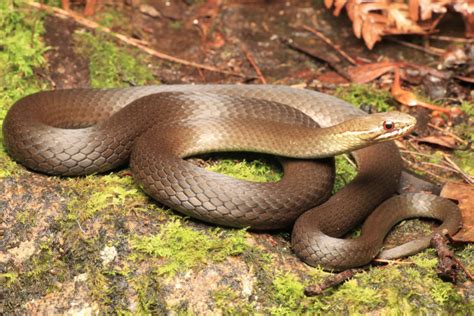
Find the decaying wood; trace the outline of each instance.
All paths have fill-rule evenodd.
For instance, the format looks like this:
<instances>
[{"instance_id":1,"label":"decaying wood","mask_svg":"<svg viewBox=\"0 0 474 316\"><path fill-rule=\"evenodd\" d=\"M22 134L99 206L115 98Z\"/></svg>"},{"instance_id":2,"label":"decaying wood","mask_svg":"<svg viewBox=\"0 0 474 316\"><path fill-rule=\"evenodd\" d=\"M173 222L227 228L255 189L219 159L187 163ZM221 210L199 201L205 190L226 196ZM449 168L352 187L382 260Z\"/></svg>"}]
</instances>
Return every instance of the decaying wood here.
<instances>
[{"instance_id":1,"label":"decaying wood","mask_svg":"<svg viewBox=\"0 0 474 316\"><path fill-rule=\"evenodd\" d=\"M127 44L135 47L153 56L163 60L187 66L223 74L245 78L243 74L230 71L224 70L208 65L197 63L174 57L149 47L143 43L143 42L119 33L114 32L109 28L103 26L93 21L71 11L68 11L36 2L25 2L30 6L53 14L57 17L64 19L72 19L79 24L88 28L96 30L107 34Z\"/></svg>"},{"instance_id":2,"label":"decaying wood","mask_svg":"<svg viewBox=\"0 0 474 316\"><path fill-rule=\"evenodd\" d=\"M460 268L459 264L454 258L454 251L450 250L448 245L449 241L443 235L439 233L435 233L431 240L431 245L436 251L439 259L438 264L436 270L438 275L441 279L455 283L457 279Z\"/></svg>"}]
</instances>

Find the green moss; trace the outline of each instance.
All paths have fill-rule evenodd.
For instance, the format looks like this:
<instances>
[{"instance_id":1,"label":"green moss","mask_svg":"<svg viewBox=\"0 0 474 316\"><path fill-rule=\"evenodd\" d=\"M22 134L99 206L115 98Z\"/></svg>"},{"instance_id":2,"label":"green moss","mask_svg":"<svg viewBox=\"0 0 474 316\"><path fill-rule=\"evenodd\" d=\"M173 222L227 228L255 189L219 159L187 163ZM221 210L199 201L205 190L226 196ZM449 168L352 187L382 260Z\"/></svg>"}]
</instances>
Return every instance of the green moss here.
<instances>
[{"instance_id":1,"label":"green moss","mask_svg":"<svg viewBox=\"0 0 474 316\"><path fill-rule=\"evenodd\" d=\"M359 107L362 105L371 106L378 112L385 112L390 110L394 110L394 103L393 99L388 91L383 90L374 88L368 85L353 84L348 87L341 87L336 90L336 96L340 98L357 107Z\"/></svg>"},{"instance_id":2,"label":"green moss","mask_svg":"<svg viewBox=\"0 0 474 316\"><path fill-rule=\"evenodd\" d=\"M20 275L20 280L22 287L31 287L35 288L41 292L46 293L52 292L58 288L58 284L65 281L69 274L64 263L61 259L59 254L50 246L51 242L50 240L41 243L39 247L40 251L24 263L25 268Z\"/></svg>"},{"instance_id":3,"label":"green moss","mask_svg":"<svg viewBox=\"0 0 474 316\"><path fill-rule=\"evenodd\" d=\"M5 284L5 286L9 288L10 287L18 283L18 274L14 272L7 272L5 273L0 273L0 283Z\"/></svg>"},{"instance_id":4,"label":"green moss","mask_svg":"<svg viewBox=\"0 0 474 316\"><path fill-rule=\"evenodd\" d=\"M74 37L77 53L89 57L89 66L91 85L94 88L119 87L129 86L131 84L138 85L142 85L153 82L154 78L150 68L143 63L138 61L137 55L141 61L148 58L135 51L128 52L125 48L121 48L111 41L104 35L95 35L85 32L75 32Z\"/></svg>"},{"instance_id":5,"label":"green moss","mask_svg":"<svg viewBox=\"0 0 474 316\"><path fill-rule=\"evenodd\" d=\"M271 314L276 315L285 315L300 314L305 311L305 304L303 303L304 297L304 286L294 274L290 273L280 273L275 278L273 282L274 291L274 295L273 299L277 306L271 307L270 310Z\"/></svg>"},{"instance_id":6,"label":"green moss","mask_svg":"<svg viewBox=\"0 0 474 316\"><path fill-rule=\"evenodd\" d=\"M179 30L181 29L183 25L182 21L176 20L174 21L170 21L169 23L169 27L174 30Z\"/></svg>"},{"instance_id":7,"label":"green moss","mask_svg":"<svg viewBox=\"0 0 474 316\"><path fill-rule=\"evenodd\" d=\"M41 36L44 30L42 14L37 13L29 13L19 9L18 6L21 5L21 1L1 1L0 6L0 122L0 126L3 125L3 121L10 106L16 101L24 96L46 88L46 84L37 78L34 72L36 68L44 67L45 61L43 54L47 48L41 40ZM7 154L3 144L3 135L0 128L0 178L11 176L20 173L21 169L13 162Z\"/></svg>"},{"instance_id":8,"label":"green moss","mask_svg":"<svg viewBox=\"0 0 474 316\"><path fill-rule=\"evenodd\" d=\"M357 169L350 161L349 163L350 158L346 155L340 155L335 157L336 161L336 176L334 185L333 192L334 193L338 191L348 184L348 183L354 179L357 174Z\"/></svg>"},{"instance_id":9,"label":"green moss","mask_svg":"<svg viewBox=\"0 0 474 316\"><path fill-rule=\"evenodd\" d=\"M116 214L134 208L133 206L137 204L143 204L147 199L142 190L141 191L130 176L121 176L114 174L105 176L88 176L84 178L72 178L67 180L68 186L73 189L70 191L71 199L67 206L68 213L67 218L70 220L78 220L82 222L94 217L100 211L106 210L108 214Z\"/></svg>"},{"instance_id":10,"label":"green moss","mask_svg":"<svg viewBox=\"0 0 474 316\"><path fill-rule=\"evenodd\" d=\"M158 281L155 275L151 274L141 274L143 275L134 276L130 280L132 287L136 292L138 297L138 303L137 310L134 311L134 315L138 314L141 315L149 315L166 314L166 310L164 308L165 304L162 300L161 295L161 289Z\"/></svg>"},{"instance_id":11,"label":"green moss","mask_svg":"<svg viewBox=\"0 0 474 316\"><path fill-rule=\"evenodd\" d=\"M239 179L257 182L274 182L280 180L282 176L282 171L278 169L273 165L266 161L262 160L254 160L248 161L244 159L240 161L231 159L222 159L212 163L207 169L219 173L225 174Z\"/></svg>"},{"instance_id":12,"label":"green moss","mask_svg":"<svg viewBox=\"0 0 474 316\"><path fill-rule=\"evenodd\" d=\"M118 27L122 27L130 25L130 22L127 16L123 13L122 12L110 9L108 9L104 11L97 12L94 17L102 27L103 26L110 28Z\"/></svg>"},{"instance_id":13,"label":"green moss","mask_svg":"<svg viewBox=\"0 0 474 316\"><path fill-rule=\"evenodd\" d=\"M15 214L15 217L16 221L17 221L23 225L33 225L35 221L35 217L31 216L32 211L27 209L27 210L20 211Z\"/></svg>"},{"instance_id":14,"label":"green moss","mask_svg":"<svg viewBox=\"0 0 474 316\"><path fill-rule=\"evenodd\" d=\"M461 110L469 117L473 117L474 115L474 102L467 101L463 101L460 105Z\"/></svg>"},{"instance_id":15,"label":"green moss","mask_svg":"<svg viewBox=\"0 0 474 316\"><path fill-rule=\"evenodd\" d=\"M151 257L159 258L165 261L156 268L159 274L173 275L177 272L185 271L196 266L205 264L207 262L219 262L224 260L229 256L233 256L241 254L247 247L245 230L231 230L224 233L221 229L217 228L204 233L183 225L182 220L174 219L164 224L158 234L149 236L139 236L137 235L130 239L130 247L142 256L133 255L133 259Z\"/></svg>"},{"instance_id":16,"label":"green moss","mask_svg":"<svg viewBox=\"0 0 474 316\"><path fill-rule=\"evenodd\" d=\"M223 315L255 315L255 304L247 302L239 293L234 290L229 286L225 286L213 291L212 296L214 300L215 305L221 311Z\"/></svg>"}]
</instances>

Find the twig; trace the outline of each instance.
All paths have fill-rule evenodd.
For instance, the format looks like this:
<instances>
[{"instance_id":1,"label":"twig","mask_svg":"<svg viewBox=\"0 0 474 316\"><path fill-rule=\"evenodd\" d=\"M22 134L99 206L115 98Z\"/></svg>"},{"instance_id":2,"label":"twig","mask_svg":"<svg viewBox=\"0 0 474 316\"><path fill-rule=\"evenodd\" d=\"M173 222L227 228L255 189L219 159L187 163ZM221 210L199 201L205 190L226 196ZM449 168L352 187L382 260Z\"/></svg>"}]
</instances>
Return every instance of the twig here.
<instances>
[{"instance_id":1,"label":"twig","mask_svg":"<svg viewBox=\"0 0 474 316\"><path fill-rule=\"evenodd\" d=\"M448 155L444 154L443 155L443 156L445 160L452 168L458 171L466 181L470 184L474 184L474 177L471 176L464 172Z\"/></svg>"},{"instance_id":2,"label":"twig","mask_svg":"<svg viewBox=\"0 0 474 316\"><path fill-rule=\"evenodd\" d=\"M151 48L143 44L143 41L136 40L132 38L119 33L114 32L109 28L103 26L89 19L83 17L73 12L50 6L32 1L34 2L25 2L30 6L48 12L53 13L56 17L64 19L70 18L83 26L103 32L125 43L138 48L147 53L158 58L183 65L218 73L245 78L243 74L225 70L222 70L212 66L193 62L168 55Z\"/></svg>"},{"instance_id":3,"label":"twig","mask_svg":"<svg viewBox=\"0 0 474 316\"><path fill-rule=\"evenodd\" d=\"M414 155L422 156L425 157L432 158L432 155L418 152L407 150L400 150L402 149L398 150L403 153L407 153L409 154L415 159Z\"/></svg>"},{"instance_id":4,"label":"twig","mask_svg":"<svg viewBox=\"0 0 474 316\"><path fill-rule=\"evenodd\" d=\"M458 141L464 144L468 144L469 143L453 133L445 131L445 130L433 124L429 123L428 122L428 126L437 130L441 132L446 135L450 136L454 138Z\"/></svg>"},{"instance_id":5,"label":"twig","mask_svg":"<svg viewBox=\"0 0 474 316\"><path fill-rule=\"evenodd\" d=\"M76 221L81 232L85 235L86 235L86 233L83 229L78 219L76 219Z\"/></svg>"},{"instance_id":6,"label":"twig","mask_svg":"<svg viewBox=\"0 0 474 316\"><path fill-rule=\"evenodd\" d=\"M316 296L322 294L325 290L341 283L353 277L357 273L364 271L363 269L351 269L344 271L328 278L324 280L321 284L317 284L309 286L305 288L304 293L307 296Z\"/></svg>"},{"instance_id":7,"label":"twig","mask_svg":"<svg viewBox=\"0 0 474 316\"><path fill-rule=\"evenodd\" d=\"M309 26L305 25L303 25L303 29L310 32L322 40L328 45L335 50L343 57L347 60L353 65L357 65L357 63L353 58L343 51L340 47L336 45L328 38L323 34L317 30Z\"/></svg>"},{"instance_id":8,"label":"twig","mask_svg":"<svg viewBox=\"0 0 474 316\"><path fill-rule=\"evenodd\" d=\"M324 56L320 53L318 51L302 47L294 43L290 40L283 40L283 43L287 45L290 48L307 55L311 57L322 61L326 63L341 76L350 82L353 81L352 80L347 72L340 64L339 58L331 58Z\"/></svg>"},{"instance_id":9,"label":"twig","mask_svg":"<svg viewBox=\"0 0 474 316\"><path fill-rule=\"evenodd\" d=\"M357 168L357 166L354 162L354 161L350 159L349 155L345 154L343 154L343 156L346 160L352 167Z\"/></svg>"},{"instance_id":10,"label":"twig","mask_svg":"<svg viewBox=\"0 0 474 316\"><path fill-rule=\"evenodd\" d=\"M419 163L421 164L436 167L440 169L442 169L446 171L455 173L459 173L459 171L451 167L445 166L439 164L428 162L423 162L423 161Z\"/></svg>"},{"instance_id":11,"label":"twig","mask_svg":"<svg viewBox=\"0 0 474 316\"><path fill-rule=\"evenodd\" d=\"M474 43L474 39L469 39L453 37L448 36L434 35L430 35L429 38L432 39L443 41L447 41L461 43Z\"/></svg>"},{"instance_id":12,"label":"twig","mask_svg":"<svg viewBox=\"0 0 474 316\"><path fill-rule=\"evenodd\" d=\"M470 281L474 281L474 277L473 275L465 266L458 258L454 257L453 259L459 266L462 269L466 276Z\"/></svg>"},{"instance_id":13,"label":"twig","mask_svg":"<svg viewBox=\"0 0 474 316\"><path fill-rule=\"evenodd\" d=\"M254 69L258 77L262 84L267 84L267 82L256 62L249 50L243 45L242 44L241 48L245 55L247 59L250 64Z\"/></svg>"},{"instance_id":14,"label":"twig","mask_svg":"<svg viewBox=\"0 0 474 316\"><path fill-rule=\"evenodd\" d=\"M393 38L387 38L387 40L391 41L410 48L422 51L429 54L437 56L441 56L445 51L441 49L435 48L433 47L427 48L411 43L403 41Z\"/></svg>"},{"instance_id":15,"label":"twig","mask_svg":"<svg viewBox=\"0 0 474 316\"><path fill-rule=\"evenodd\" d=\"M402 160L409 165L409 167L422 172L428 174L434 178L435 178L444 182L447 180L445 178L438 175L430 171L423 168L419 167L415 164L409 160L402 156Z\"/></svg>"}]
</instances>

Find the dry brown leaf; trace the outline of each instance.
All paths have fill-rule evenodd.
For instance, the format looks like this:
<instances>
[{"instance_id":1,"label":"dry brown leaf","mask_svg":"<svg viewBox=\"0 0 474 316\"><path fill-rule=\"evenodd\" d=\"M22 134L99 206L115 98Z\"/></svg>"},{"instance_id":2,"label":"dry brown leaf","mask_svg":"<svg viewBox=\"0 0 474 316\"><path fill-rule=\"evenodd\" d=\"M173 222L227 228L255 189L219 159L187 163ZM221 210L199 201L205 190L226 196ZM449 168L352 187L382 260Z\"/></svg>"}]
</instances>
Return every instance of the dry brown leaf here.
<instances>
[{"instance_id":1,"label":"dry brown leaf","mask_svg":"<svg viewBox=\"0 0 474 316\"><path fill-rule=\"evenodd\" d=\"M331 8L333 4L333 0L324 0L325 7L329 9L330 8Z\"/></svg>"},{"instance_id":2,"label":"dry brown leaf","mask_svg":"<svg viewBox=\"0 0 474 316\"><path fill-rule=\"evenodd\" d=\"M327 72L326 72L317 77L316 79L322 83L331 84L339 84L348 83L349 81L336 72L334 71L329 71Z\"/></svg>"},{"instance_id":3,"label":"dry brown leaf","mask_svg":"<svg viewBox=\"0 0 474 316\"><path fill-rule=\"evenodd\" d=\"M420 142L437 145L440 146L452 149L456 149L457 147L456 143L456 139L448 135L431 135L433 136L428 136L416 139L419 143Z\"/></svg>"},{"instance_id":4,"label":"dry brown leaf","mask_svg":"<svg viewBox=\"0 0 474 316\"><path fill-rule=\"evenodd\" d=\"M386 73L393 70L397 63L391 62L378 62L380 63L375 63L357 66L349 67L348 72L353 82L363 84L361 83L366 83L376 79L377 78Z\"/></svg>"},{"instance_id":5,"label":"dry brown leaf","mask_svg":"<svg viewBox=\"0 0 474 316\"><path fill-rule=\"evenodd\" d=\"M419 11L420 1L418 0L409 0L409 11L410 19L414 21L417 21L419 17Z\"/></svg>"},{"instance_id":6,"label":"dry brown leaf","mask_svg":"<svg viewBox=\"0 0 474 316\"><path fill-rule=\"evenodd\" d=\"M463 226L459 232L453 236L454 240L462 242L474 242L474 186L462 183L458 183L448 182L444 186L440 195L445 198L456 200L459 202L459 207L461 211L463 223Z\"/></svg>"},{"instance_id":7,"label":"dry brown leaf","mask_svg":"<svg viewBox=\"0 0 474 316\"><path fill-rule=\"evenodd\" d=\"M342 9L343 9L347 2L347 0L335 0L335 6L334 13L332 13L336 16L339 16L340 13Z\"/></svg>"},{"instance_id":8,"label":"dry brown leaf","mask_svg":"<svg viewBox=\"0 0 474 316\"><path fill-rule=\"evenodd\" d=\"M389 22L386 17L377 13L370 13L373 11L382 10L386 10L388 7L386 3L381 3L375 2L373 3L367 3L354 5L353 12L353 31L357 38L360 38L362 34L362 27L365 22L372 23L380 23L385 25Z\"/></svg>"},{"instance_id":9,"label":"dry brown leaf","mask_svg":"<svg viewBox=\"0 0 474 316\"><path fill-rule=\"evenodd\" d=\"M385 22L382 22L386 19L380 15L374 14L369 14L366 18L362 27L362 36L366 45L370 49L372 49L377 41L380 41L384 33L385 26Z\"/></svg>"},{"instance_id":10,"label":"dry brown leaf","mask_svg":"<svg viewBox=\"0 0 474 316\"><path fill-rule=\"evenodd\" d=\"M391 93L394 98L399 102L404 105L411 106L420 106L428 109L433 111L437 111L445 113L449 115L451 110L443 107L428 103L418 99L416 95L410 91L402 88L400 82L400 73L398 68L395 68L395 74L393 83L391 89Z\"/></svg>"},{"instance_id":11,"label":"dry brown leaf","mask_svg":"<svg viewBox=\"0 0 474 316\"><path fill-rule=\"evenodd\" d=\"M343 8L345 8L348 16L353 24L353 32L357 38L363 38L368 48L371 49L383 36L393 34L425 34L429 31L433 31L443 14L447 12L447 7L452 7L463 15L466 27L466 35L474 37L474 1L450 0L410 0L406 1L396 0L325 0L325 5L329 8L333 6L333 14L338 16ZM417 23L418 19L424 21L423 23ZM434 14L440 15L434 18Z\"/></svg>"},{"instance_id":12,"label":"dry brown leaf","mask_svg":"<svg viewBox=\"0 0 474 316\"><path fill-rule=\"evenodd\" d=\"M394 3L389 6L387 13L388 15L389 24L391 27L395 27L396 33L406 34L411 33L425 33L425 31L415 22L410 19L408 9L405 4L398 3Z\"/></svg>"}]
</instances>

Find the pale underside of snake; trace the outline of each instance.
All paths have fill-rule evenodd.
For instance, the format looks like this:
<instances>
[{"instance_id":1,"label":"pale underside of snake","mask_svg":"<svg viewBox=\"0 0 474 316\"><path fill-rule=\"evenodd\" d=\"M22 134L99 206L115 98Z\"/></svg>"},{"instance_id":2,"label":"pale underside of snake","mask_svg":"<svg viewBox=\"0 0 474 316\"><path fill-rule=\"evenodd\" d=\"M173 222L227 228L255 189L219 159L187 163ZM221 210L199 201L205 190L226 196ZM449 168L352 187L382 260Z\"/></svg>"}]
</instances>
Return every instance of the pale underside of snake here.
<instances>
[{"instance_id":1,"label":"pale underside of snake","mask_svg":"<svg viewBox=\"0 0 474 316\"><path fill-rule=\"evenodd\" d=\"M430 237L380 253L385 236L392 226L405 218L428 217L444 221L438 230L446 228L452 235L461 227L460 209L452 202L430 194L410 194L393 197L400 178L401 160L398 150L391 140L410 131L416 122L411 116L397 112L368 115L339 99L322 93L281 86L239 85L169 85L100 90L82 89L47 91L25 97L11 107L4 122L3 130L6 147L13 158L30 169L53 175L72 176L103 172L119 167L129 161L134 178L148 194L158 201L182 213L207 222L234 227L246 227L257 230L286 228L293 224L292 248L301 259L311 265L319 264L328 269L343 269L367 264L375 257L392 258L412 254L428 246ZM246 182L200 168L183 158L199 154L228 151L259 152L279 156L285 174L280 181L272 183ZM334 173L332 156L350 151L358 166L358 175L352 182L330 197ZM340 239L347 233L367 218L357 239Z\"/></svg>"}]
</instances>

